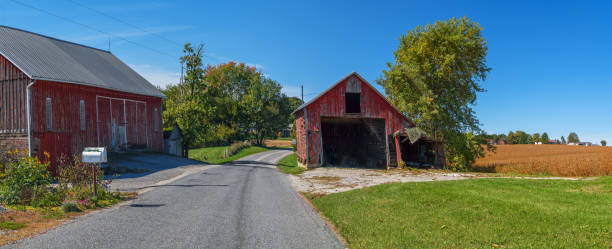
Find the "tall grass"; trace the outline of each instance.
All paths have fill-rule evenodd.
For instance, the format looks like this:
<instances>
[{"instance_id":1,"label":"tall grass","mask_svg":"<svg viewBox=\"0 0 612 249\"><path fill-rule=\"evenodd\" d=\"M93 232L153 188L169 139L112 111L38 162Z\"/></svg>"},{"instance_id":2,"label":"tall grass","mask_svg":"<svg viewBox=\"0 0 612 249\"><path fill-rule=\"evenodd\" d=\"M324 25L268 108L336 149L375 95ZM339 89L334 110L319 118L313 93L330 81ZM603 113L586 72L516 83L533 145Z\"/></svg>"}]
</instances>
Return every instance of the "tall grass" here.
<instances>
[{"instance_id":1,"label":"tall grass","mask_svg":"<svg viewBox=\"0 0 612 249\"><path fill-rule=\"evenodd\" d=\"M514 173L534 175L567 176L581 176L585 177L589 176L612 175L612 147L606 147L594 146L590 147L562 145L498 145L496 153L488 152L485 157L477 160L473 168L476 171L502 173Z\"/></svg>"}]
</instances>

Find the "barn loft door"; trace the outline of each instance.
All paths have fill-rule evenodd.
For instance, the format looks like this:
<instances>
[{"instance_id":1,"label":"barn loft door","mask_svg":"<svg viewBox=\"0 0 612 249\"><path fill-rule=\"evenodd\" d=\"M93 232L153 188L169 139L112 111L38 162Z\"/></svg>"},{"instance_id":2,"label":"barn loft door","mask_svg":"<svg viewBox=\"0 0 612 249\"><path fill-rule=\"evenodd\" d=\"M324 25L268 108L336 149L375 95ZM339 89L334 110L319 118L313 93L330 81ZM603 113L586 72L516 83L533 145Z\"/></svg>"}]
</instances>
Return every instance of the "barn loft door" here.
<instances>
[{"instance_id":1,"label":"barn loft door","mask_svg":"<svg viewBox=\"0 0 612 249\"><path fill-rule=\"evenodd\" d=\"M355 77L353 77L348 80L346 88L345 97L345 114L361 114L361 81Z\"/></svg>"}]
</instances>

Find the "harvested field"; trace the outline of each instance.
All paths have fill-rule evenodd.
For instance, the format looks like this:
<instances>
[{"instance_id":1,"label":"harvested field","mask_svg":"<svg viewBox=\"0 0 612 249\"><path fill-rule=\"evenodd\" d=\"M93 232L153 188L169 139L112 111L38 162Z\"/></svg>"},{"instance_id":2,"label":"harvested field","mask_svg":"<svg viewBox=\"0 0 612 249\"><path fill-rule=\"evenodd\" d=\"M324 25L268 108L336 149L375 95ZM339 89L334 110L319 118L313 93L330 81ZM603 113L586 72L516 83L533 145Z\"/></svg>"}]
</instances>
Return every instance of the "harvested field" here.
<instances>
[{"instance_id":1,"label":"harvested field","mask_svg":"<svg viewBox=\"0 0 612 249\"><path fill-rule=\"evenodd\" d=\"M535 175L563 176L570 177L575 176L582 177L608 175L612 175L612 147L590 146L592 147L561 145L498 145L495 153L488 152L484 158L478 159L473 167L475 171L502 173L513 173Z\"/></svg>"},{"instance_id":2,"label":"harvested field","mask_svg":"<svg viewBox=\"0 0 612 249\"><path fill-rule=\"evenodd\" d=\"M292 141L290 140L264 140L264 145L267 147L273 147L286 148L290 148L292 145Z\"/></svg>"}]
</instances>

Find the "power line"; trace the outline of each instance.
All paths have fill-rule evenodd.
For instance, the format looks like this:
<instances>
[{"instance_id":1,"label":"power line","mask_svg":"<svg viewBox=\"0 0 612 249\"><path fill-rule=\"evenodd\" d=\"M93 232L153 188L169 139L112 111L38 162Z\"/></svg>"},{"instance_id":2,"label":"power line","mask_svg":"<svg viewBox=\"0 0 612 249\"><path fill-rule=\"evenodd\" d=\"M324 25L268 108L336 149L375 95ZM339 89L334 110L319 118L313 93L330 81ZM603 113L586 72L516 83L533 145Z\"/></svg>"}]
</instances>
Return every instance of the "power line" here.
<instances>
[{"instance_id":1,"label":"power line","mask_svg":"<svg viewBox=\"0 0 612 249\"><path fill-rule=\"evenodd\" d=\"M56 14L50 12L36 7L22 2L17 0L9 0L25 7L33 9L38 11L55 17L63 20L89 29L103 34L108 35L132 44L141 47L158 53L164 55L174 58L176 58L176 56L167 53L150 47L140 43L132 41L122 37L114 35L113 34L93 27L73 20Z\"/></svg>"},{"instance_id":2,"label":"power line","mask_svg":"<svg viewBox=\"0 0 612 249\"><path fill-rule=\"evenodd\" d=\"M139 30L148 34L151 35L155 36L170 43L180 46L182 46L183 45L179 43L169 39L163 36L150 32L145 29L127 22L95 9L82 4L72 0L65 0L86 9L99 14L116 21L123 24Z\"/></svg>"}]
</instances>

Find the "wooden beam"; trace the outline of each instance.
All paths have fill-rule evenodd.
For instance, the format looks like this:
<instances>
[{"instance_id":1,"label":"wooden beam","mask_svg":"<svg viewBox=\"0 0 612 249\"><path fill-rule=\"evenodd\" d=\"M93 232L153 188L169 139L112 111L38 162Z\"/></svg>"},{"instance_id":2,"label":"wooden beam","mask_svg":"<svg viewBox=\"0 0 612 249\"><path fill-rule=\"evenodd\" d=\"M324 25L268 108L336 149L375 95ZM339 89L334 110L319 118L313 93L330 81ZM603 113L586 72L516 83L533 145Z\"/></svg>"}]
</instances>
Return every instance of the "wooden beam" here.
<instances>
[{"instance_id":1,"label":"wooden beam","mask_svg":"<svg viewBox=\"0 0 612 249\"><path fill-rule=\"evenodd\" d=\"M401 161L402 163L400 147L399 142L397 137L394 137L395 143L396 152L397 164L397 168L401 168Z\"/></svg>"}]
</instances>

